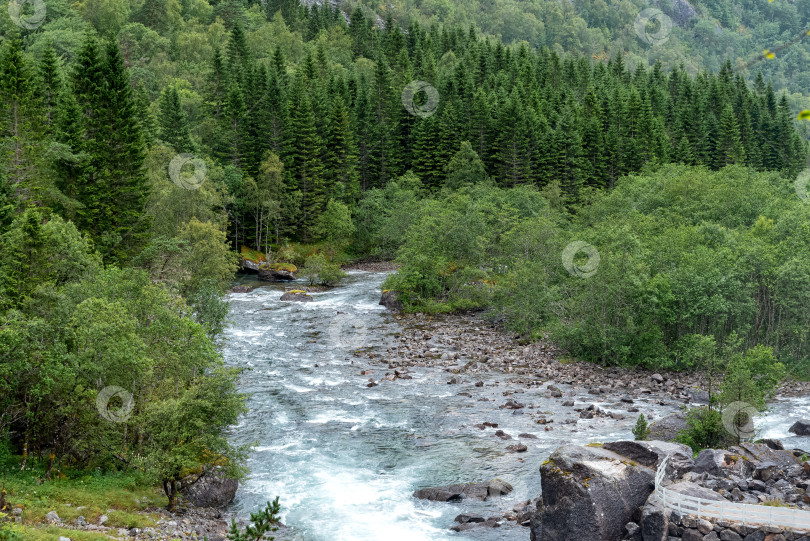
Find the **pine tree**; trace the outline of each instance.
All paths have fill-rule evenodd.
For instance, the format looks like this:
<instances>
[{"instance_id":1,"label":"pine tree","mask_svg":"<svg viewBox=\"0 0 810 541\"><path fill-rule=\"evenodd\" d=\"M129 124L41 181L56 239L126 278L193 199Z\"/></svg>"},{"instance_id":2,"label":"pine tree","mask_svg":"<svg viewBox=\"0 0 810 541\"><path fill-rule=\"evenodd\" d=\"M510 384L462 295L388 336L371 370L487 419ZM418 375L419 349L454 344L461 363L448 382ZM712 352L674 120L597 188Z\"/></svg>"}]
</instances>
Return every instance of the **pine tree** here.
<instances>
[{"instance_id":1,"label":"pine tree","mask_svg":"<svg viewBox=\"0 0 810 541\"><path fill-rule=\"evenodd\" d=\"M39 64L37 87L37 94L41 102L40 106L43 113L43 123L46 135L52 135L56 122L56 113L58 106L59 97L62 90L62 78L60 72L59 63L51 42L49 43L43 51L42 59Z\"/></svg>"},{"instance_id":2,"label":"pine tree","mask_svg":"<svg viewBox=\"0 0 810 541\"><path fill-rule=\"evenodd\" d=\"M299 191L301 199L300 210L301 214L298 225L301 240L308 241L313 238L313 231L318 217L326 203L323 192L323 166L321 159L323 152L322 142L317 132L315 120L309 97L306 91L303 79L299 77L296 82L290 107L291 114L285 136L285 167L288 173L288 187L290 191Z\"/></svg>"},{"instance_id":3,"label":"pine tree","mask_svg":"<svg viewBox=\"0 0 810 541\"><path fill-rule=\"evenodd\" d=\"M745 161L745 151L741 140L736 118L730 104L726 104L722 112L720 120L720 136L717 145L718 161L716 165L720 167L731 164L743 164Z\"/></svg>"},{"instance_id":4,"label":"pine tree","mask_svg":"<svg viewBox=\"0 0 810 541\"><path fill-rule=\"evenodd\" d=\"M0 111L0 155L5 181L11 184L16 195L26 199L32 196L30 182L34 173L37 149L39 145L37 133L39 126L37 120L38 113L34 95L34 83L29 68L22 55L22 47L18 38L11 38L4 44L0 61L0 102L4 103Z\"/></svg>"},{"instance_id":5,"label":"pine tree","mask_svg":"<svg viewBox=\"0 0 810 541\"><path fill-rule=\"evenodd\" d=\"M175 87L166 87L161 95L159 104L160 110L160 136L163 141L167 143L179 153L189 153L194 151L194 146L190 136L188 123L181 104L179 93Z\"/></svg>"},{"instance_id":6,"label":"pine tree","mask_svg":"<svg viewBox=\"0 0 810 541\"><path fill-rule=\"evenodd\" d=\"M149 224L144 209L149 192L149 184L144 171L145 150L143 135L136 105L129 79L129 75L117 44L111 41L106 48L107 53L103 68L105 82L101 98L105 106L100 117L104 127L96 132L103 138L103 143L95 145L98 154L94 156L98 170L103 175L102 186L104 197L100 200L102 213L102 225L108 225L108 229L100 230L102 241L99 245L112 260L124 261L138 249L145 240Z\"/></svg>"},{"instance_id":7,"label":"pine tree","mask_svg":"<svg viewBox=\"0 0 810 541\"><path fill-rule=\"evenodd\" d=\"M348 111L340 96L335 96L332 101L332 105L325 142L324 178L325 176L324 191L327 198L335 198L341 191L345 200L354 202L359 196L359 183L357 169L357 154ZM339 191L333 183L341 183Z\"/></svg>"}]
</instances>

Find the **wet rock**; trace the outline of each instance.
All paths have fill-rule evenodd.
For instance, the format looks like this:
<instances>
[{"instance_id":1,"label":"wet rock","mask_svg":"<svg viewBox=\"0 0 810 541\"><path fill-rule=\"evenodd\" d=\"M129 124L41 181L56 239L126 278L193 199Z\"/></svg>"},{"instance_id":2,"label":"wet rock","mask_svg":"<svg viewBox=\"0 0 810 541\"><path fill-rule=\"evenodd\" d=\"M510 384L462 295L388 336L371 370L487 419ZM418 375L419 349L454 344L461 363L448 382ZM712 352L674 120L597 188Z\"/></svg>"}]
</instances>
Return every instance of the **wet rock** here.
<instances>
[{"instance_id":1,"label":"wet rock","mask_svg":"<svg viewBox=\"0 0 810 541\"><path fill-rule=\"evenodd\" d=\"M793 433L799 436L805 436L810 435L810 420L799 420L792 425L789 429L789 432Z\"/></svg>"},{"instance_id":2,"label":"wet rock","mask_svg":"<svg viewBox=\"0 0 810 541\"><path fill-rule=\"evenodd\" d=\"M491 497L507 494L513 490L509 484L499 479L495 479L487 483L477 483L457 484L419 489L413 493L414 498L443 502L449 502L460 501L463 499L470 499L484 501Z\"/></svg>"},{"instance_id":3,"label":"wet rock","mask_svg":"<svg viewBox=\"0 0 810 541\"><path fill-rule=\"evenodd\" d=\"M245 285L238 285L238 286L231 287L230 292L235 293L249 293L253 291L254 289L253 287Z\"/></svg>"},{"instance_id":4,"label":"wet rock","mask_svg":"<svg viewBox=\"0 0 810 541\"><path fill-rule=\"evenodd\" d=\"M454 521L461 524L483 522L486 520L483 516L477 515L461 514L455 517Z\"/></svg>"},{"instance_id":5,"label":"wet rock","mask_svg":"<svg viewBox=\"0 0 810 541\"><path fill-rule=\"evenodd\" d=\"M525 407L525 404L519 403L515 401L510 399L503 405L498 408L501 409L513 409L515 410L520 409Z\"/></svg>"},{"instance_id":6,"label":"wet rock","mask_svg":"<svg viewBox=\"0 0 810 541\"><path fill-rule=\"evenodd\" d=\"M303 290L291 290L284 293L280 299L282 301L312 302L314 299Z\"/></svg>"},{"instance_id":7,"label":"wet rock","mask_svg":"<svg viewBox=\"0 0 810 541\"><path fill-rule=\"evenodd\" d=\"M528 448L527 447L526 445L521 443L516 443L518 444L512 444L506 447L507 450L511 452L516 452L520 453L522 452L526 452Z\"/></svg>"},{"instance_id":8,"label":"wet rock","mask_svg":"<svg viewBox=\"0 0 810 541\"><path fill-rule=\"evenodd\" d=\"M532 434L528 433L520 433L518 436L518 438L529 439L538 439L538 437Z\"/></svg>"},{"instance_id":9,"label":"wet rock","mask_svg":"<svg viewBox=\"0 0 810 541\"><path fill-rule=\"evenodd\" d=\"M504 440L509 440L513 438L508 434L507 434L502 430L497 430L494 435Z\"/></svg>"},{"instance_id":10,"label":"wet rock","mask_svg":"<svg viewBox=\"0 0 810 541\"><path fill-rule=\"evenodd\" d=\"M475 383L475 387L483 387L484 383L483 381L479 381Z\"/></svg>"},{"instance_id":11,"label":"wet rock","mask_svg":"<svg viewBox=\"0 0 810 541\"><path fill-rule=\"evenodd\" d=\"M562 403L562 406L569 407L575 406L574 405L574 401L572 400L567 400Z\"/></svg>"},{"instance_id":12,"label":"wet rock","mask_svg":"<svg viewBox=\"0 0 810 541\"><path fill-rule=\"evenodd\" d=\"M225 476L220 466L204 470L203 474L188 476L181 481L182 487L180 492L189 502L198 507L207 507L218 508L228 506L233 500L239 485L237 480Z\"/></svg>"},{"instance_id":13,"label":"wet rock","mask_svg":"<svg viewBox=\"0 0 810 541\"><path fill-rule=\"evenodd\" d=\"M548 393L553 397L558 398L562 397L562 391L557 387L553 385L549 385L547 388Z\"/></svg>"},{"instance_id":14,"label":"wet rock","mask_svg":"<svg viewBox=\"0 0 810 541\"><path fill-rule=\"evenodd\" d=\"M402 303L398 299L396 292L391 290L383 290L380 298L379 305L383 305L390 310L395 311L402 311Z\"/></svg>"},{"instance_id":15,"label":"wet rock","mask_svg":"<svg viewBox=\"0 0 810 541\"><path fill-rule=\"evenodd\" d=\"M580 541L584 539L600 539L611 540L620 539L625 524L632 521L633 513L645 503L653 488L654 470L645 466L635 465L620 455L602 448L569 445L557 449L541 467L542 499L543 505L532 521L532 536L535 541Z\"/></svg>"}]
</instances>

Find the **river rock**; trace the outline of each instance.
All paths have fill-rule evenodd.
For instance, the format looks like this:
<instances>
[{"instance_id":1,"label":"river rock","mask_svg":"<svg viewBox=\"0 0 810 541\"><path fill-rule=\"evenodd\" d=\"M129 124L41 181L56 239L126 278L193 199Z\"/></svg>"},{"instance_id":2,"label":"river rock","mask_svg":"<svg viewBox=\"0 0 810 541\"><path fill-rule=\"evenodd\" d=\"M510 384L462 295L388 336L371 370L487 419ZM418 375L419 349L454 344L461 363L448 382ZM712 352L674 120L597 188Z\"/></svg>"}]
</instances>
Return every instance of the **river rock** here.
<instances>
[{"instance_id":1,"label":"river rock","mask_svg":"<svg viewBox=\"0 0 810 541\"><path fill-rule=\"evenodd\" d=\"M624 525L631 521L636 510L643 505L653 490L655 473L653 469L628 461L625 457L603 448L568 445L557 449L541 467L542 503L531 522L531 537L533 541L580 541L584 539L615 541L622 537Z\"/></svg>"},{"instance_id":2,"label":"river rock","mask_svg":"<svg viewBox=\"0 0 810 541\"><path fill-rule=\"evenodd\" d=\"M380 298L379 305L383 305L390 310L395 311L402 311L402 303L398 299L397 292L390 290L383 290Z\"/></svg>"},{"instance_id":3,"label":"river rock","mask_svg":"<svg viewBox=\"0 0 810 541\"><path fill-rule=\"evenodd\" d=\"M254 289L253 287L245 285L238 285L231 288L229 292L236 293L249 293L253 291Z\"/></svg>"},{"instance_id":4,"label":"river rock","mask_svg":"<svg viewBox=\"0 0 810 541\"><path fill-rule=\"evenodd\" d=\"M311 302L315 300L303 290L292 290L290 291L286 291L279 300L286 301Z\"/></svg>"},{"instance_id":5,"label":"river rock","mask_svg":"<svg viewBox=\"0 0 810 541\"><path fill-rule=\"evenodd\" d=\"M799 420L792 425L789 429L789 432L793 433L800 436L805 436L810 435L810 420Z\"/></svg>"},{"instance_id":6,"label":"river rock","mask_svg":"<svg viewBox=\"0 0 810 541\"><path fill-rule=\"evenodd\" d=\"M463 499L470 499L484 501L491 497L503 495L510 493L513 489L511 485L499 479L494 479L487 483L475 483L457 484L435 487L430 487L417 490L412 494L415 498L433 501L448 502L460 501Z\"/></svg>"},{"instance_id":7,"label":"river rock","mask_svg":"<svg viewBox=\"0 0 810 541\"><path fill-rule=\"evenodd\" d=\"M224 475L220 467L216 467L206 470L202 476L194 475L184 478L182 482L181 494L190 502L197 507L225 507L233 501L239 485L238 481Z\"/></svg>"},{"instance_id":8,"label":"river rock","mask_svg":"<svg viewBox=\"0 0 810 541\"><path fill-rule=\"evenodd\" d=\"M258 278L263 281L269 281L273 282L282 281L288 281L295 280L297 268L293 265L289 264L275 264L273 265L262 265L258 271Z\"/></svg>"},{"instance_id":9,"label":"river rock","mask_svg":"<svg viewBox=\"0 0 810 541\"><path fill-rule=\"evenodd\" d=\"M654 422L649 425L650 434L649 437L654 440L671 441L682 431L687 428L686 418L683 413L678 412L666 416Z\"/></svg>"},{"instance_id":10,"label":"river rock","mask_svg":"<svg viewBox=\"0 0 810 541\"><path fill-rule=\"evenodd\" d=\"M666 473L668 478L678 478L687 472L692 471L695 465L691 448L687 445L657 440L649 441L641 441L626 440L614 442L608 442L604 444L604 448L628 458L648 467L656 469L667 456L669 456Z\"/></svg>"},{"instance_id":11,"label":"river rock","mask_svg":"<svg viewBox=\"0 0 810 541\"><path fill-rule=\"evenodd\" d=\"M550 396L557 398L562 397L562 391L557 387L553 385L549 385L547 388L548 393L549 392Z\"/></svg>"}]
</instances>

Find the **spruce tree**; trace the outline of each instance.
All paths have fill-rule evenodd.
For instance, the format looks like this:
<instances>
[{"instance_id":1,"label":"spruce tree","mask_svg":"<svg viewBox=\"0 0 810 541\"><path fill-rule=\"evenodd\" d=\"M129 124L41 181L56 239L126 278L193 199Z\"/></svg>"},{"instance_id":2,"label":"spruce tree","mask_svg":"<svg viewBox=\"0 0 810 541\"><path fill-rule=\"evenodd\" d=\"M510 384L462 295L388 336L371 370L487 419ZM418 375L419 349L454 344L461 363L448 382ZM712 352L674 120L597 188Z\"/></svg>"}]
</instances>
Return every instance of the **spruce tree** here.
<instances>
[{"instance_id":1,"label":"spruce tree","mask_svg":"<svg viewBox=\"0 0 810 541\"><path fill-rule=\"evenodd\" d=\"M285 138L285 165L288 175L288 187L290 191L299 191L301 196L299 227L300 238L306 242L312 239L317 219L326 203L323 191L323 165L321 159L323 148L321 139L317 132L315 120L309 97L307 94L303 79L299 76L294 89L290 109L291 113Z\"/></svg>"},{"instance_id":2,"label":"spruce tree","mask_svg":"<svg viewBox=\"0 0 810 541\"><path fill-rule=\"evenodd\" d=\"M190 136L188 122L183 111L179 94L175 87L166 87L161 95L159 104L160 112L160 138L180 153L189 153L194 151L194 146Z\"/></svg>"}]
</instances>

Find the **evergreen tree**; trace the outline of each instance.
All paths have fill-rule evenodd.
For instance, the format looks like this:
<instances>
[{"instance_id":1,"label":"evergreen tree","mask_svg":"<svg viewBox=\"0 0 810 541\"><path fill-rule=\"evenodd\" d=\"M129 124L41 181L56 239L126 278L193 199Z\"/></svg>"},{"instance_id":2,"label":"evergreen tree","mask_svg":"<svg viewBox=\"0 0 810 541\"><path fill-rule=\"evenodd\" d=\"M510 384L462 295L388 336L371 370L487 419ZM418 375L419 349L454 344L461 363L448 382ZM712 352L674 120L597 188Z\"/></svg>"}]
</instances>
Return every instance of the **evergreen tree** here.
<instances>
[{"instance_id":1,"label":"evergreen tree","mask_svg":"<svg viewBox=\"0 0 810 541\"><path fill-rule=\"evenodd\" d=\"M736 163L741 164L745 162L745 153L736 119L730 104L726 104L722 112L720 120L720 136L717 145L718 161L717 166L722 166Z\"/></svg>"},{"instance_id":2,"label":"evergreen tree","mask_svg":"<svg viewBox=\"0 0 810 541\"><path fill-rule=\"evenodd\" d=\"M34 173L38 140L37 106L34 96L34 84L29 67L23 58L21 42L16 37L6 41L3 45L2 54L0 58L0 101L4 104L0 111L0 161L6 182L10 183L17 196L27 199L32 196L30 181Z\"/></svg>"},{"instance_id":3,"label":"evergreen tree","mask_svg":"<svg viewBox=\"0 0 810 541\"><path fill-rule=\"evenodd\" d=\"M179 153L189 153L194 151L194 146L190 136L188 123L181 104L179 93L175 87L167 87L162 93L160 99L160 138L167 143Z\"/></svg>"},{"instance_id":4,"label":"evergreen tree","mask_svg":"<svg viewBox=\"0 0 810 541\"><path fill-rule=\"evenodd\" d=\"M323 152L322 141L316 130L316 124L309 97L306 91L303 79L299 75L292 97L290 108L291 113L285 138L285 167L288 173L288 190L301 192L300 217L297 225L301 240L308 241L313 238L313 229L326 202L323 187L323 165L321 159Z\"/></svg>"}]
</instances>

